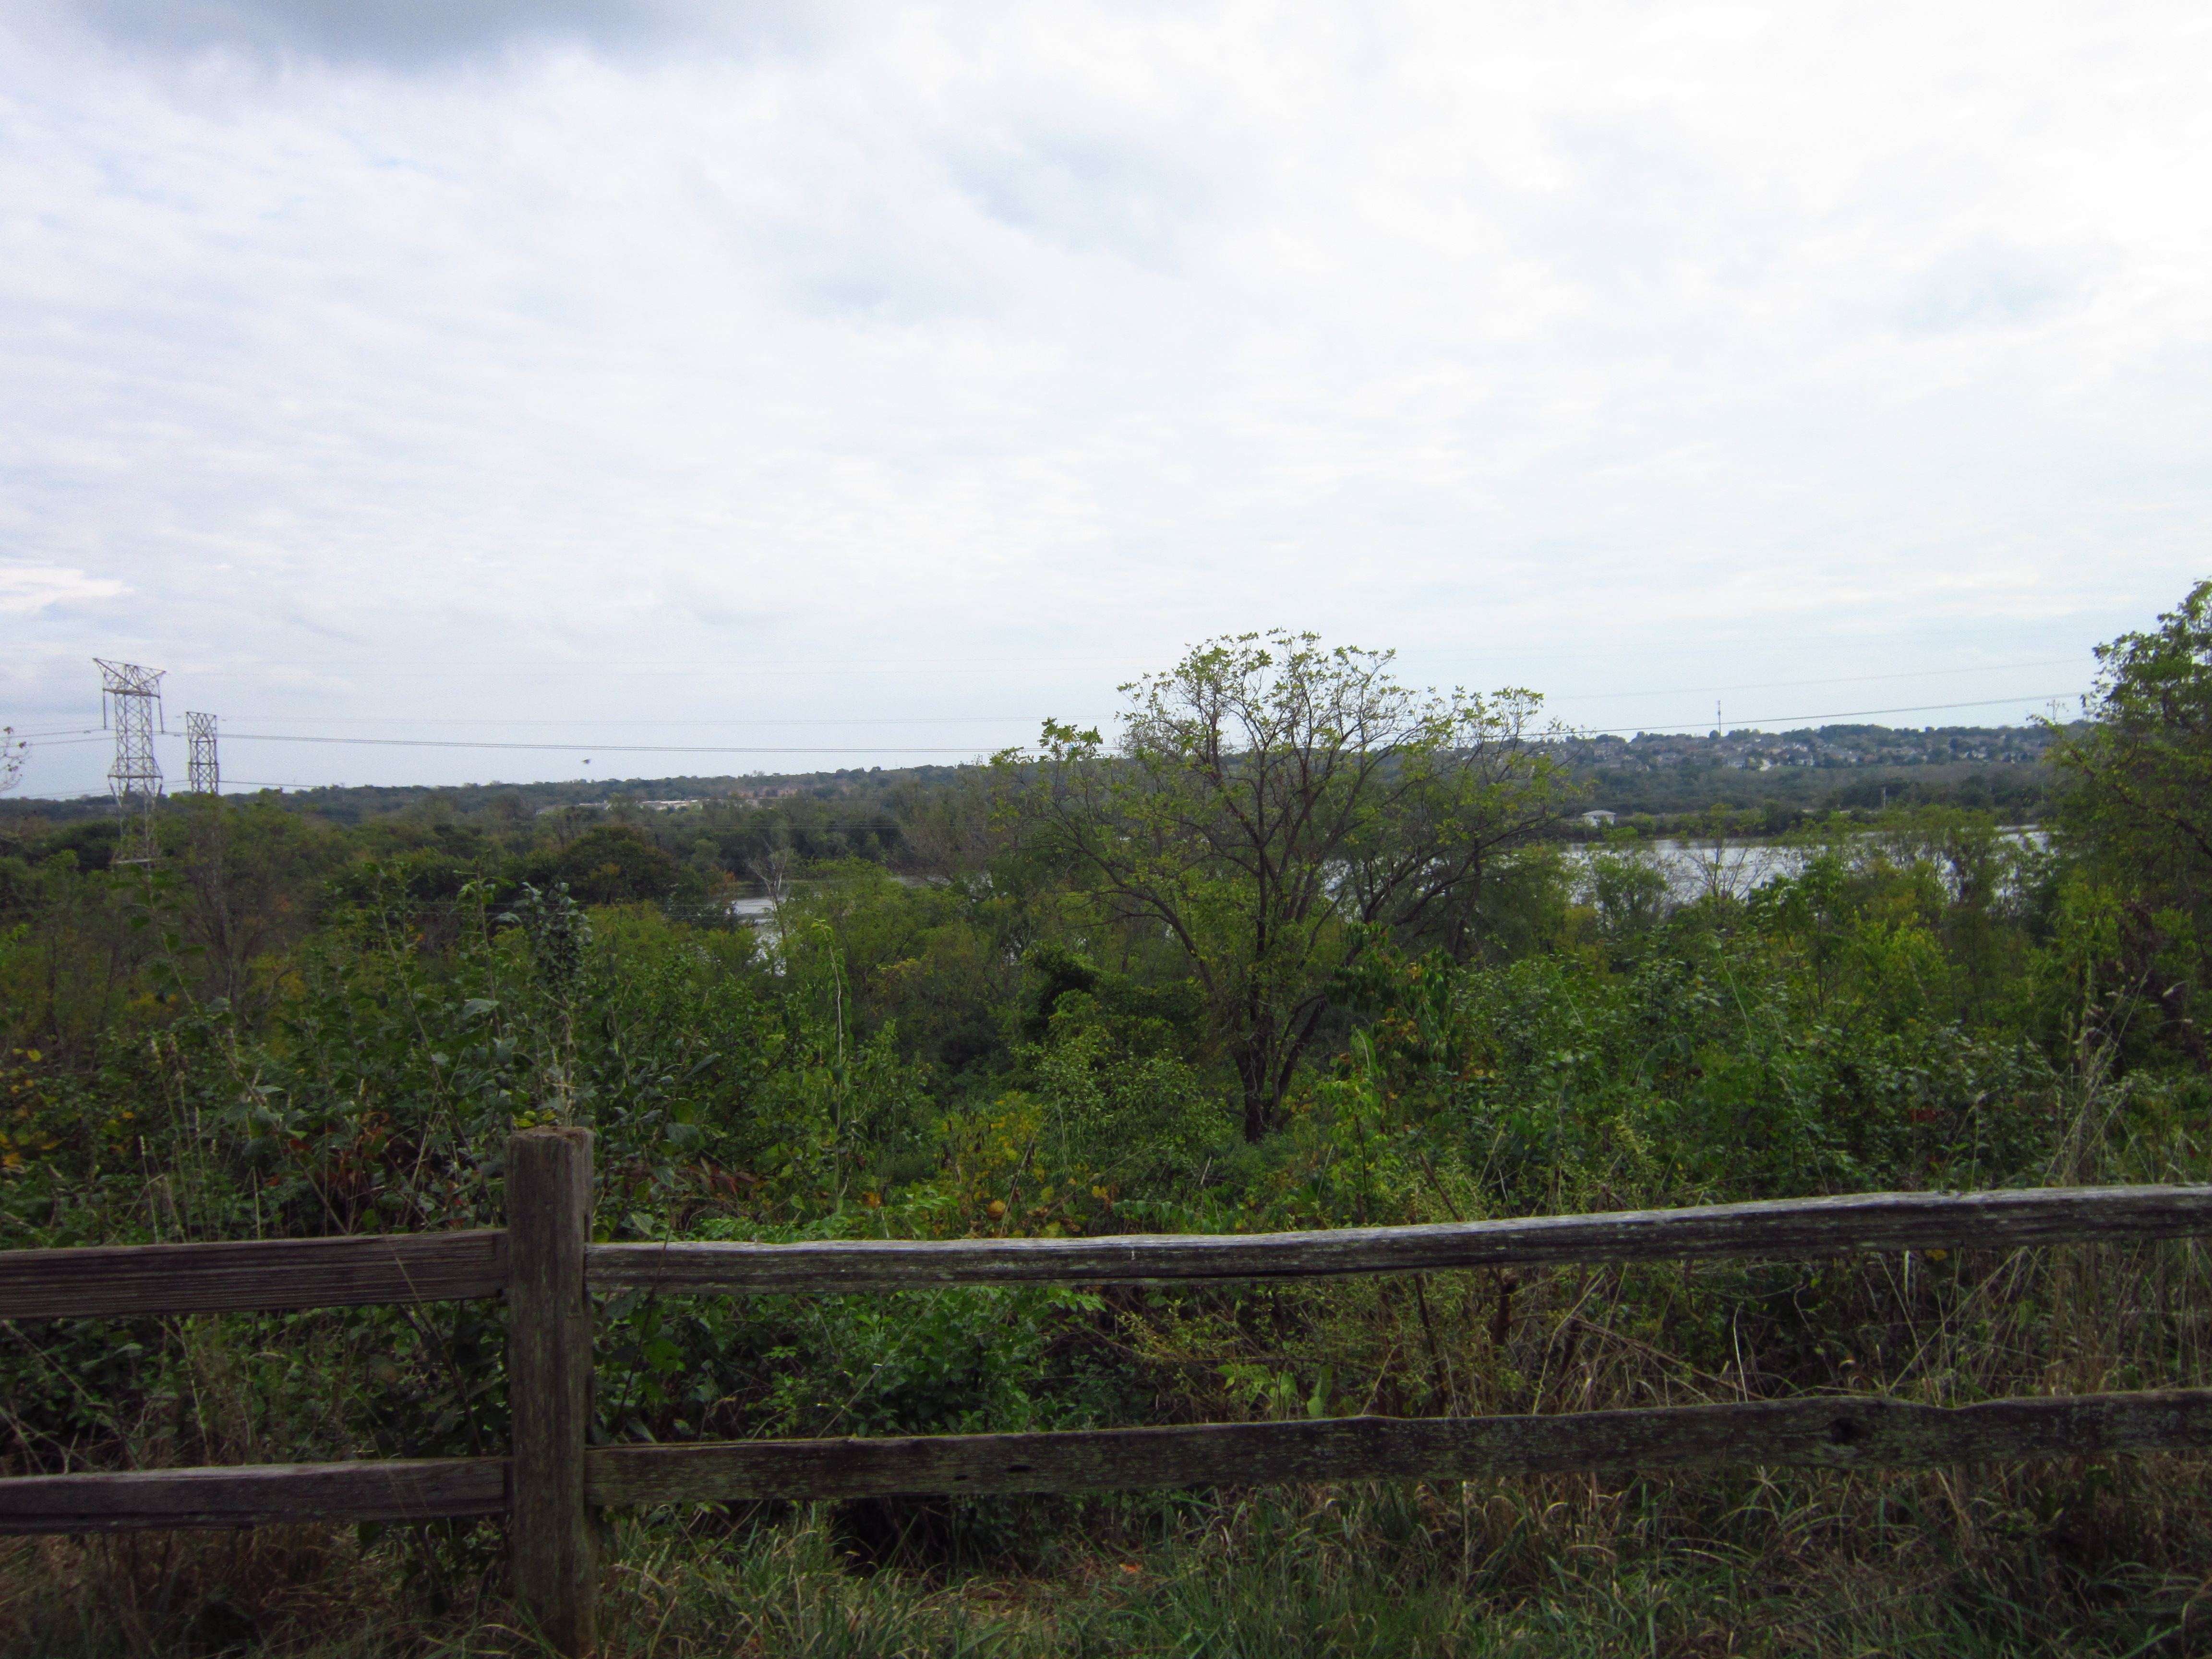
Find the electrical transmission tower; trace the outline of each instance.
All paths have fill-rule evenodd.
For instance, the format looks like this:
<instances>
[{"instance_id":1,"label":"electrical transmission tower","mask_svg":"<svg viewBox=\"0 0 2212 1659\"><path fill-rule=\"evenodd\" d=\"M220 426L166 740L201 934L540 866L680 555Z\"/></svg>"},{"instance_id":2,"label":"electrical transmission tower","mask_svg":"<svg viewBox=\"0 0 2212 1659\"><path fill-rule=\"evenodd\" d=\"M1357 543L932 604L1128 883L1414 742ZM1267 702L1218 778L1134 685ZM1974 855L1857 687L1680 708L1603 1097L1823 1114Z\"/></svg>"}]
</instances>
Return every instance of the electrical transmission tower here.
<instances>
[{"instance_id":1,"label":"electrical transmission tower","mask_svg":"<svg viewBox=\"0 0 2212 1659\"><path fill-rule=\"evenodd\" d=\"M217 746L217 717L210 714L187 712L185 718L188 750L188 788L195 794L216 795L220 791L220 775Z\"/></svg>"},{"instance_id":2,"label":"electrical transmission tower","mask_svg":"<svg viewBox=\"0 0 2212 1659\"><path fill-rule=\"evenodd\" d=\"M152 744L155 731L162 729L160 684L164 672L130 664L94 659L103 672L103 721L112 725L116 737L115 759L108 775L120 823L117 863L150 863L155 855L155 813L162 793L162 775Z\"/></svg>"}]
</instances>

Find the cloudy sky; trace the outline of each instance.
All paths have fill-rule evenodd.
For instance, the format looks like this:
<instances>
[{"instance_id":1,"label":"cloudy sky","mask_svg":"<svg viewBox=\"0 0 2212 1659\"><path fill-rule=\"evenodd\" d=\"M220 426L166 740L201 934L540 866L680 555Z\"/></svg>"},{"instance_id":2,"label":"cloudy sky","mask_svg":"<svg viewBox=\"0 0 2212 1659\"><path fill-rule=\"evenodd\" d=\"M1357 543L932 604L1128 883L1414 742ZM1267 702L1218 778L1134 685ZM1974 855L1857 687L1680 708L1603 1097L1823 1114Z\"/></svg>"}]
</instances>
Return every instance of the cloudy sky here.
<instances>
[{"instance_id":1,"label":"cloudy sky","mask_svg":"<svg viewBox=\"0 0 2212 1659\"><path fill-rule=\"evenodd\" d=\"M103 787L95 655L166 668L168 713L216 712L240 783L641 775L956 759L1034 735L1038 719L1110 716L1115 685L1210 635L1284 625L1398 651L1416 681L1540 689L1563 719L1598 728L1867 717L1904 725L2016 720L2087 686L2093 643L2146 623L2212 568L2211 9L2171 0L1451 3L799 4L610 0L0 0L0 720L38 733L25 792L66 795ZM546 744L503 749L270 741L282 736Z\"/></svg>"}]
</instances>

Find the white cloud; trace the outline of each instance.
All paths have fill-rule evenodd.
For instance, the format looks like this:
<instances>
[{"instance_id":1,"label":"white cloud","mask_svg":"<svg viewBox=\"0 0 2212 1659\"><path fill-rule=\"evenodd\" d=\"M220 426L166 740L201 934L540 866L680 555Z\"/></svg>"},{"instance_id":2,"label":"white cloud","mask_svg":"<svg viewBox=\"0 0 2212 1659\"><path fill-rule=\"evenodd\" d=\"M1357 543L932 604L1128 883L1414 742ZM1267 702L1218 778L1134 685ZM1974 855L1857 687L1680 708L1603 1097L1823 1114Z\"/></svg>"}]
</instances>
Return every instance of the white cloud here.
<instances>
[{"instance_id":1,"label":"white cloud","mask_svg":"<svg viewBox=\"0 0 2212 1659\"><path fill-rule=\"evenodd\" d=\"M672 4L414 9L243 1L172 12L108 3L90 33L18 2L0 94L0 553L42 568L116 572L129 605L40 611L39 697L55 714L86 703L85 656L160 662L192 706L306 718L787 719L1005 713L1017 738L1034 715L1103 714L1111 684L1207 632L1286 623L1407 648L1412 672L1573 693L1655 691L1621 718L1698 718L1686 660L1726 683L2038 659L2139 623L2203 572L2212 363L2212 214L2189 172L2212 142L2212 24L2185 5L1674 4L907 7L696 10ZM398 753L380 776L485 775L494 762ZM1994 673L1989 695L2057 689Z\"/></svg>"},{"instance_id":2,"label":"white cloud","mask_svg":"<svg viewBox=\"0 0 2212 1659\"><path fill-rule=\"evenodd\" d=\"M27 617L61 605L117 597L125 591L123 582L91 576L79 569L29 564L0 563L0 616Z\"/></svg>"}]
</instances>

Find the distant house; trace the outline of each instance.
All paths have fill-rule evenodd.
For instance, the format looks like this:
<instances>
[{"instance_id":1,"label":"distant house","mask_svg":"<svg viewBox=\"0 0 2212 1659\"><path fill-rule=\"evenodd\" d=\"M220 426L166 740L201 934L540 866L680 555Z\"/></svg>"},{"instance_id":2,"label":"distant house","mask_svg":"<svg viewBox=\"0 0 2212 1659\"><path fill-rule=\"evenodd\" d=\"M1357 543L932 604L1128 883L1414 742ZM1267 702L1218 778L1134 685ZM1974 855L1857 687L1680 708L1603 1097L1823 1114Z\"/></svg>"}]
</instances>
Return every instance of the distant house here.
<instances>
[{"instance_id":1,"label":"distant house","mask_svg":"<svg viewBox=\"0 0 2212 1659\"><path fill-rule=\"evenodd\" d=\"M1591 810L1580 815L1582 823L1592 828L1606 828L1613 825L1617 820L1617 814L1610 811L1601 810Z\"/></svg>"}]
</instances>

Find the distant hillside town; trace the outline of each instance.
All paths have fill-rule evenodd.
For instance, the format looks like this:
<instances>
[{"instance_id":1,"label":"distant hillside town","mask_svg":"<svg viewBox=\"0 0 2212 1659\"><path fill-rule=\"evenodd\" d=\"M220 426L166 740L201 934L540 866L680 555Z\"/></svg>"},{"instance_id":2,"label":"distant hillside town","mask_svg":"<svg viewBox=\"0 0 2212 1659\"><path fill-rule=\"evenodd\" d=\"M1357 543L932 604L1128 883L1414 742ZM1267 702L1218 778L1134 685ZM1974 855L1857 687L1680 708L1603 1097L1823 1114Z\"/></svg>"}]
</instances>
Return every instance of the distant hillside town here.
<instances>
[{"instance_id":1,"label":"distant hillside town","mask_svg":"<svg viewBox=\"0 0 2212 1659\"><path fill-rule=\"evenodd\" d=\"M1723 804L1738 808L1769 808L1769 815L1830 809L1880 809L1889 805L1953 805L2026 818L2040 811L2048 781L2039 763L2060 731L2045 726L1899 728L1856 723L1774 732L1745 729L1692 733L1599 734L1565 741L1556 750L1587 789L1592 811L1664 817Z\"/></svg>"},{"instance_id":2,"label":"distant hillside town","mask_svg":"<svg viewBox=\"0 0 2212 1659\"><path fill-rule=\"evenodd\" d=\"M1781 766L1831 768L1875 765L1913 766L1971 762L2021 764L2037 761L2057 735L2054 728L2038 726L1893 728L1871 725L1838 725L1779 732L1745 730L1704 734L1639 732L1630 738L1607 732L1565 744L1560 751L1577 767L1648 771L1686 763L1765 771Z\"/></svg>"}]
</instances>

